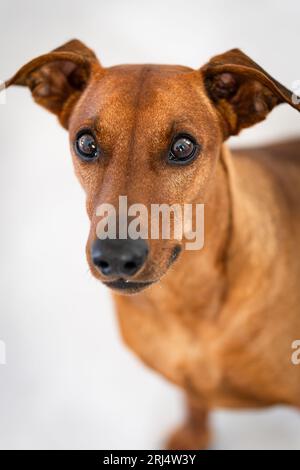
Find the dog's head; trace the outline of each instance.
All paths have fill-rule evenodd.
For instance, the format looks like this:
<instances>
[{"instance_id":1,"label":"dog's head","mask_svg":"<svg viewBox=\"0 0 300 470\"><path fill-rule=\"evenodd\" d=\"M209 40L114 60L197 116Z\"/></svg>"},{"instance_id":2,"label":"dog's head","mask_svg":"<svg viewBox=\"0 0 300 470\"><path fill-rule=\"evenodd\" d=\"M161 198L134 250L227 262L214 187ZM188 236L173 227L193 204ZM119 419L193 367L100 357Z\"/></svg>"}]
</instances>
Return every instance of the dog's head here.
<instances>
[{"instance_id":1,"label":"dog's head","mask_svg":"<svg viewBox=\"0 0 300 470\"><path fill-rule=\"evenodd\" d=\"M168 207L203 202L220 153L221 145L226 138L264 119L277 104L287 102L299 110L299 106L293 102L291 93L271 77L247 56L236 49L216 57L199 70L178 66L148 65L127 65L103 68L92 51L76 39L48 54L38 57L20 69L6 84L28 86L36 102L58 116L60 122L69 132L72 156L76 173L86 193L88 214L91 221L91 228L87 246L87 257L93 274L112 288L128 292L136 292L161 278L179 254L185 241L185 223L181 227L181 237L158 237L151 237L151 229L148 225L148 236L128 236L128 221L136 208L140 216L138 225L141 233L151 218L151 205L164 204ZM117 220L106 219L114 236L104 237L103 206L108 213L108 208L114 208ZM120 208L119 196L126 196L126 204L132 211L126 212L124 206ZM127 223L125 232L121 237L122 224ZM171 210L171 220L175 213Z\"/></svg>"}]
</instances>

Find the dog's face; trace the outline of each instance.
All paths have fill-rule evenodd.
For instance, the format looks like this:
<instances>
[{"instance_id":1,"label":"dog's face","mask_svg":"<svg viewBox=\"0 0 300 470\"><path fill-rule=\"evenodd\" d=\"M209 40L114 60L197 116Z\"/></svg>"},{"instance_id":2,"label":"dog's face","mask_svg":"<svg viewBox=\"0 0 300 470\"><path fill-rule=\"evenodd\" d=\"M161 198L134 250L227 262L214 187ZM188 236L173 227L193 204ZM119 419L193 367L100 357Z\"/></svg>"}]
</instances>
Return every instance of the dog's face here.
<instances>
[{"instance_id":1,"label":"dog's face","mask_svg":"<svg viewBox=\"0 0 300 470\"><path fill-rule=\"evenodd\" d=\"M119 217L128 224L130 217L122 212L119 205L119 196L127 196L127 205L142 204L150 216L152 204L180 205L204 202L206 191L213 174L224 139L243 128L262 120L274 106L284 101L292 103L290 93L270 77L244 54L236 50L215 58L198 71L178 66L130 65L103 69L93 53L78 41L72 41L55 51L39 58L24 66L7 84L29 85L36 101L57 115L62 123L69 131L71 151L76 173L87 195L87 209L91 224L87 247L87 258L93 274L112 288L129 293L136 292L159 280L173 263L183 247L185 236L183 225L181 239L147 238L119 237L120 226ZM106 204L113 205L117 218L116 239L104 239L99 232L100 207ZM148 215L140 220L140 226L149 222Z\"/></svg>"},{"instance_id":2,"label":"dog's face","mask_svg":"<svg viewBox=\"0 0 300 470\"><path fill-rule=\"evenodd\" d=\"M93 274L111 286L128 291L142 288L161 277L171 265L185 240L163 239L154 240L150 237L143 243L137 240L124 245L124 251L119 255L129 262L133 272L117 266L115 270L106 268L112 263L108 253L104 255L105 245L114 249L119 242L97 241L96 227L99 220L96 209L103 204L112 204L116 209L116 214L119 219L119 195L127 196L128 206L141 203L147 210L150 216L152 204L181 205L199 200L204 192L216 162L221 142L221 133L211 104L206 96L199 74L181 67L144 65L115 67L95 75L79 101L69 123L71 149L76 173L86 193L88 213L91 220L91 229L87 247L87 256ZM130 258L130 248L137 254L139 266L135 273L133 264L136 260ZM93 146L93 152L89 157L89 145ZM86 146L87 154L81 153ZM145 222L150 226L151 220Z\"/></svg>"}]
</instances>

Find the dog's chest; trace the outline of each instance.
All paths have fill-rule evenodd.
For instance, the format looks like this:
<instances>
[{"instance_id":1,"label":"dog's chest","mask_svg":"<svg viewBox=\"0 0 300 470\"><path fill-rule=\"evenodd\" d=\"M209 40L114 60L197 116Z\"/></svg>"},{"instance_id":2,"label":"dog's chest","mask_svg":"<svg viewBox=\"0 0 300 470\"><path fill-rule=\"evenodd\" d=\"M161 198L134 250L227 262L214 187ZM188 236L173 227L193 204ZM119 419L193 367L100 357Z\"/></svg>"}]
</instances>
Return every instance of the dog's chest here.
<instances>
[{"instance_id":1,"label":"dog's chest","mask_svg":"<svg viewBox=\"0 0 300 470\"><path fill-rule=\"evenodd\" d=\"M130 310L122 308L118 310L122 334L129 347L149 366L174 383L185 389L188 393L196 395L204 399L217 392L224 379L225 372L221 359L222 355L217 346L216 338L221 336L217 328L208 321L203 321L195 325L190 324L183 318L176 318L166 312L142 310L141 305L137 309L131 306Z\"/></svg>"},{"instance_id":2,"label":"dog's chest","mask_svg":"<svg viewBox=\"0 0 300 470\"><path fill-rule=\"evenodd\" d=\"M240 323L238 328L228 320L224 329L220 323L205 319L199 319L191 323L183 315L179 316L173 315L166 311L148 309L139 303L133 304L128 309L121 305L118 311L122 334L129 347L149 366L177 385L209 406L222 406L229 407L265 405L291 401L292 391L280 387L276 378L276 374L282 377L287 373L287 380L293 379L292 375L296 375L295 367L289 374L289 368L282 365L282 357L289 356L289 339L287 343L287 348L277 356L275 350L271 356L268 352L265 336L257 333L261 330L261 324L253 321L250 326L245 315L245 324ZM300 382L295 379L294 391L300 391ZM268 327L268 344L272 344L270 329ZM244 347L247 341L250 347ZM247 336L242 332L247 332Z\"/></svg>"}]
</instances>

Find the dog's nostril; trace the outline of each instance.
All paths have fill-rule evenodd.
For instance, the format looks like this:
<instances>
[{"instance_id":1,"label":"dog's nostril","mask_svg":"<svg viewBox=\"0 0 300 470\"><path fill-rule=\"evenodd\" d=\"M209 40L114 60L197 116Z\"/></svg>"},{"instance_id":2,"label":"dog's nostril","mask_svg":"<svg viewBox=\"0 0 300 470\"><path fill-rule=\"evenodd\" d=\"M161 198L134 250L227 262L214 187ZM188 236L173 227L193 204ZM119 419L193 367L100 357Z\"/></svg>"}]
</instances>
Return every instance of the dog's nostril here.
<instances>
[{"instance_id":1,"label":"dog's nostril","mask_svg":"<svg viewBox=\"0 0 300 470\"><path fill-rule=\"evenodd\" d=\"M109 268L109 263L105 261L99 261L98 266L100 267L98 268L105 269Z\"/></svg>"},{"instance_id":2,"label":"dog's nostril","mask_svg":"<svg viewBox=\"0 0 300 470\"><path fill-rule=\"evenodd\" d=\"M103 260L101 260L95 265L97 265L100 270L101 270L102 274L106 275L110 274L111 269L110 265L107 261Z\"/></svg>"},{"instance_id":3,"label":"dog's nostril","mask_svg":"<svg viewBox=\"0 0 300 470\"><path fill-rule=\"evenodd\" d=\"M127 273L129 274L133 272L137 269L137 265L136 262L132 261L127 261L129 262L125 262L123 266L124 273L128 272Z\"/></svg>"}]
</instances>

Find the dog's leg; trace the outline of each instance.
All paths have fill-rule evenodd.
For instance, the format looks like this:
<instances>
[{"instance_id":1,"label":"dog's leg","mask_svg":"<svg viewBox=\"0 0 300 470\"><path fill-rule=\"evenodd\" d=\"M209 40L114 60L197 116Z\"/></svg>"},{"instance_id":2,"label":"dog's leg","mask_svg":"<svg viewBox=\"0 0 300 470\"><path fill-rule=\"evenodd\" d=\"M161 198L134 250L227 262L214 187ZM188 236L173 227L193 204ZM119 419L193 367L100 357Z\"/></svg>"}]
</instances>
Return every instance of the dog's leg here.
<instances>
[{"instance_id":1,"label":"dog's leg","mask_svg":"<svg viewBox=\"0 0 300 470\"><path fill-rule=\"evenodd\" d=\"M209 428L208 411L204 406L188 399L187 402L187 413L186 422L180 427L173 432L167 441L166 448L170 450L197 450L206 449L209 447L211 435Z\"/></svg>"}]
</instances>

